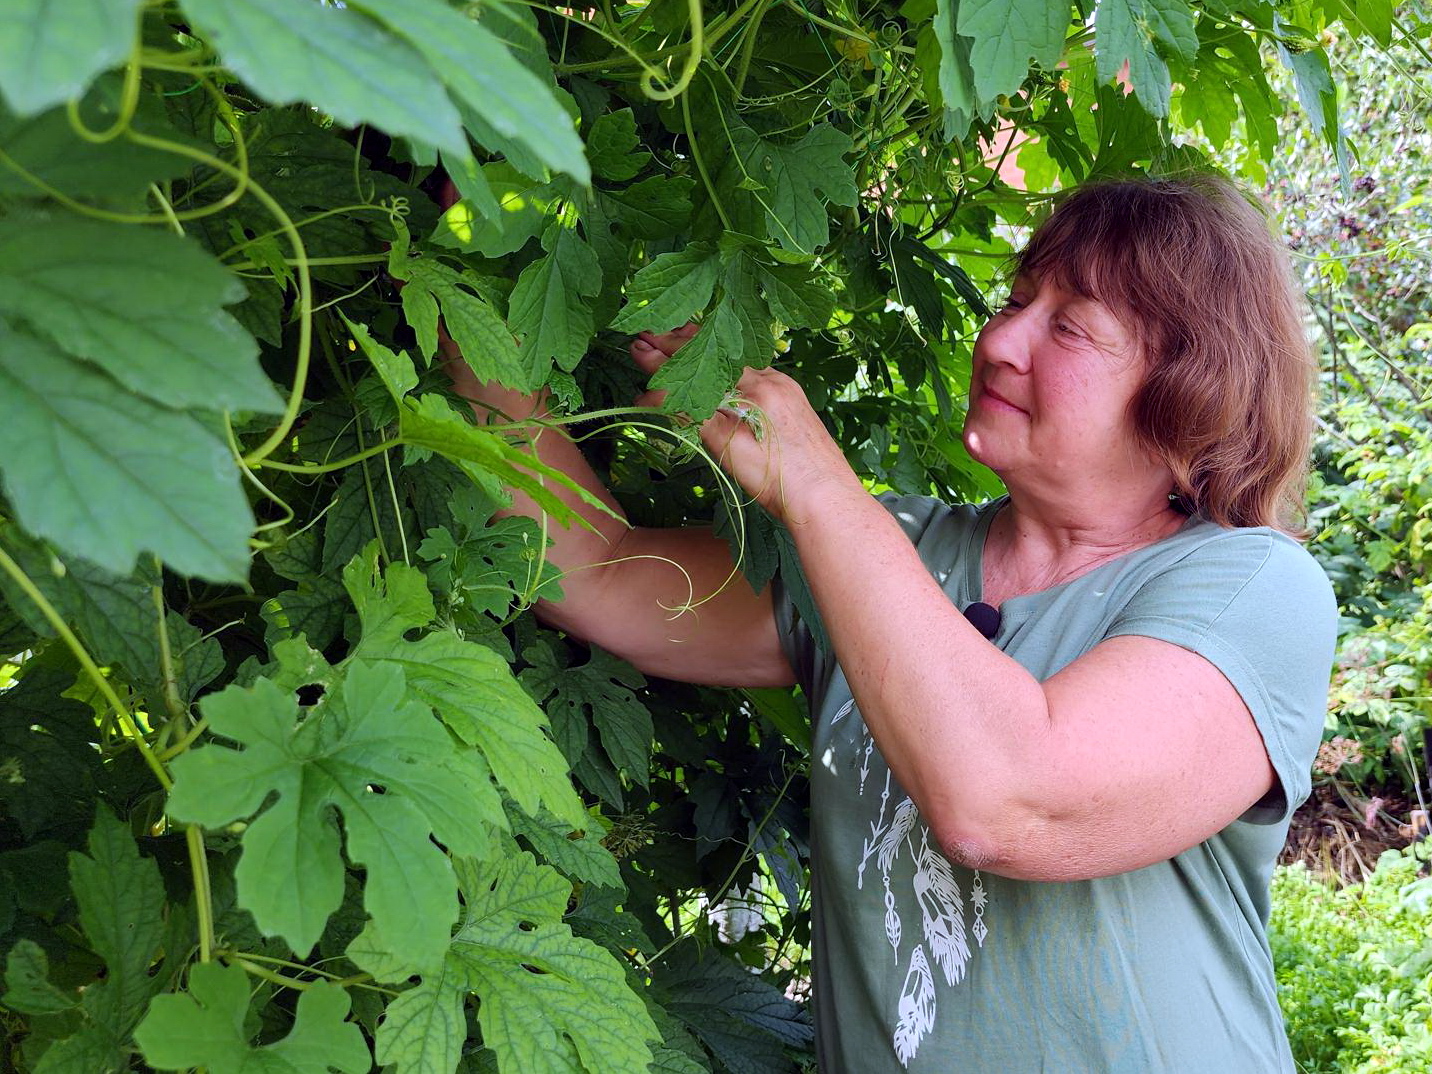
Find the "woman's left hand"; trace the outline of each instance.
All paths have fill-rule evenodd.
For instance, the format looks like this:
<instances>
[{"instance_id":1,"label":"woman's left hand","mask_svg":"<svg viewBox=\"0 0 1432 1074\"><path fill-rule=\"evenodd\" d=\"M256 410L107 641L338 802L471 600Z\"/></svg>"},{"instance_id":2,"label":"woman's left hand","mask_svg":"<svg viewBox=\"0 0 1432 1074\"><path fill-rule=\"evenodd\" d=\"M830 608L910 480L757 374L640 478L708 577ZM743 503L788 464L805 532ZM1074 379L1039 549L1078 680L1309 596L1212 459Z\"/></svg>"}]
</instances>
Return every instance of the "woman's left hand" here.
<instances>
[{"instance_id":1,"label":"woman's left hand","mask_svg":"<svg viewBox=\"0 0 1432 1074\"><path fill-rule=\"evenodd\" d=\"M788 525L802 524L813 515L809 507L841 487L865 495L860 482L795 380L773 369L746 368L736 385L735 398L700 427L704 444L738 483L774 516ZM643 333L630 345L634 362L650 375L695 334L696 327L689 325L666 334ZM662 392L647 392L638 402L654 405L660 401Z\"/></svg>"}]
</instances>

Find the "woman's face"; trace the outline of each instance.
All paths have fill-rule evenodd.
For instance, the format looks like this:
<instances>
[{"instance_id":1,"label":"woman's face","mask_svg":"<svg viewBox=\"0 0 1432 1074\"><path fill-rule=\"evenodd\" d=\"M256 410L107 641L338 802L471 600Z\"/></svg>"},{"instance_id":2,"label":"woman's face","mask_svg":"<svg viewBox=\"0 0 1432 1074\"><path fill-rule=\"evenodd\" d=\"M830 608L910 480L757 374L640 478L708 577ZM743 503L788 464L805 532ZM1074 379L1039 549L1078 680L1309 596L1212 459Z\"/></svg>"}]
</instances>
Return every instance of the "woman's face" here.
<instances>
[{"instance_id":1,"label":"woman's face","mask_svg":"<svg viewBox=\"0 0 1432 1074\"><path fill-rule=\"evenodd\" d=\"M1130 416L1130 403L1143 381L1146 364L1134 332L1100 301L1079 295L1052 281L1025 274L1015 279L1008 302L983 328L974 346L972 380L963 440L974 458L996 471L1013 490L1023 484L1082 496L1092 481L1116 488L1134 479L1152 476L1164 467L1138 443Z\"/></svg>"}]
</instances>

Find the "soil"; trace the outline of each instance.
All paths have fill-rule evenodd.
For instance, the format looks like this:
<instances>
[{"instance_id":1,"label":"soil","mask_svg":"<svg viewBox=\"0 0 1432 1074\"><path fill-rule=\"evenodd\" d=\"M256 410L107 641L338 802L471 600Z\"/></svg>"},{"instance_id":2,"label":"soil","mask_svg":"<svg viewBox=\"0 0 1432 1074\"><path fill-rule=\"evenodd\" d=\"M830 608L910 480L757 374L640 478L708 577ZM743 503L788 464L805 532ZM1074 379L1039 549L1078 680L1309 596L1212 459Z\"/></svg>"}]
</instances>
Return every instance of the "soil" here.
<instances>
[{"instance_id":1,"label":"soil","mask_svg":"<svg viewBox=\"0 0 1432 1074\"><path fill-rule=\"evenodd\" d=\"M1301 862L1318 875L1347 884L1362 882L1374 870L1379 856L1386 850L1407 847L1419 837L1427 838L1427 814L1395 791L1369 798L1332 782L1316 785L1312 795L1294 814L1280 863Z\"/></svg>"}]
</instances>

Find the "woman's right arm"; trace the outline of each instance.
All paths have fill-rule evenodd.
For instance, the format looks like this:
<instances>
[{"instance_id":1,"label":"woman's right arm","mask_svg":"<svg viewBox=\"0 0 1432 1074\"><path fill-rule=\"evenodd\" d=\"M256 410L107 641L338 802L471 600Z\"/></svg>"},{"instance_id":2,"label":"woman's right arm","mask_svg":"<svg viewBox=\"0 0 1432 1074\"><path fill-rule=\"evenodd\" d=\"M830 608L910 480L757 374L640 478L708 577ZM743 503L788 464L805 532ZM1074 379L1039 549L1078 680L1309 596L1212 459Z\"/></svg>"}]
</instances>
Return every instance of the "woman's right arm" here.
<instances>
[{"instance_id":1,"label":"woman's right arm","mask_svg":"<svg viewBox=\"0 0 1432 1074\"><path fill-rule=\"evenodd\" d=\"M689 682L747 687L789 685L795 678L779 643L770 586L757 595L735 567L727 543L708 528L659 529L632 527L573 441L556 428L534 425L530 449L543 463L562 472L613 509L615 518L583 502L569 489L552 490L592 527L549 525L549 560L562 571L563 601L539 601L536 611L542 621L616 654L646 673ZM442 351L456 391L471 402L479 423L515 421L546 416L546 394L528 395L477 379L450 339L443 338ZM512 507L499 513L541 519L542 511L528 496L514 490ZM652 340L667 355L686 341L691 332L682 330ZM640 343L633 348L634 357L641 358Z\"/></svg>"}]
</instances>

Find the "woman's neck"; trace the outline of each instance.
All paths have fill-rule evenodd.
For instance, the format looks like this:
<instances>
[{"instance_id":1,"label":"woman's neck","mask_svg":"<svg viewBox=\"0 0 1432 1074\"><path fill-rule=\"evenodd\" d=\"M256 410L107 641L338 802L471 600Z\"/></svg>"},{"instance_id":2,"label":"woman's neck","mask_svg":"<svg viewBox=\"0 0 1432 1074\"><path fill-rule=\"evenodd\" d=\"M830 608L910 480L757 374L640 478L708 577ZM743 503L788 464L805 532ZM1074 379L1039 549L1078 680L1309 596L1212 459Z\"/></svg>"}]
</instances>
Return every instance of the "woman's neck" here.
<instances>
[{"instance_id":1,"label":"woman's neck","mask_svg":"<svg viewBox=\"0 0 1432 1074\"><path fill-rule=\"evenodd\" d=\"M992 522L986 538L983 562L983 600L996 605L1010 598L1047 589L1069 581L1113 559L1172 535L1187 519L1163 497L1117 501L1097 509L1053 509L1012 496Z\"/></svg>"}]
</instances>

